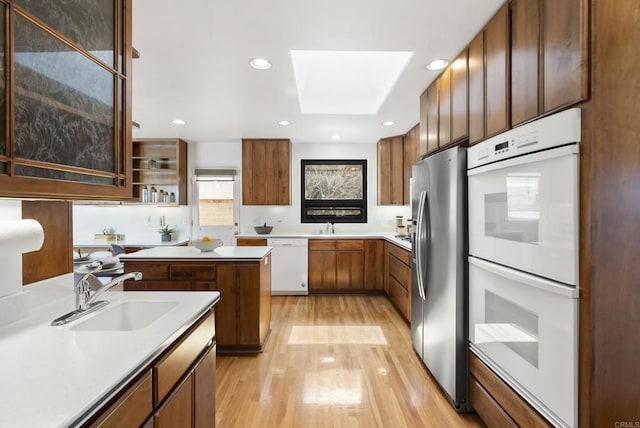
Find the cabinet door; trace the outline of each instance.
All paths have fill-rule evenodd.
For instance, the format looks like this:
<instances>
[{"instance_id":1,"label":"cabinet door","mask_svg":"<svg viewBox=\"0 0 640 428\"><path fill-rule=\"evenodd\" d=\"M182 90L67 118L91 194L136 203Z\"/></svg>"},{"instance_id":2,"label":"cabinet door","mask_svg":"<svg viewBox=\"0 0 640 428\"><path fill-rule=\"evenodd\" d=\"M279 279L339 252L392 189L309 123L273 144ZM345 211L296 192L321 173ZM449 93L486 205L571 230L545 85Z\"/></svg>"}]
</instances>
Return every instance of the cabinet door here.
<instances>
[{"instance_id":1,"label":"cabinet door","mask_svg":"<svg viewBox=\"0 0 640 428\"><path fill-rule=\"evenodd\" d=\"M473 40L469 46L468 71L469 69L469 95L468 99L469 117L469 143L473 144L481 141L485 135L485 123L484 118L485 114L484 93L484 32L480 32Z\"/></svg>"},{"instance_id":2,"label":"cabinet door","mask_svg":"<svg viewBox=\"0 0 640 428\"><path fill-rule=\"evenodd\" d=\"M438 80L439 98L439 119L438 146L443 147L447 145L451 142L451 65L443 71Z\"/></svg>"},{"instance_id":3,"label":"cabinet door","mask_svg":"<svg viewBox=\"0 0 640 428\"><path fill-rule=\"evenodd\" d=\"M154 428L192 427L193 401L192 391L193 389L193 376L189 375L185 380L166 401L162 408L158 410L154 416Z\"/></svg>"},{"instance_id":4,"label":"cabinet door","mask_svg":"<svg viewBox=\"0 0 640 428\"><path fill-rule=\"evenodd\" d=\"M422 157L428 153L428 144L427 146L428 139L427 134L428 136L427 128L428 130L427 119L427 104L427 91L425 90L420 96L419 102L420 104L420 113L419 134L418 153L418 157Z\"/></svg>"},{"instance_id":5,"label":"cabinet door","mask_svg":"<svg viewBox=\"0 0 640 428\"><path fill-rule=\"evenodd\" d=\"M364 289L364 251L336 251L336 277L337 289L345 290L352 289Z\"/></svg>"},{"instance_id":6,"label":"cabinet door","mask_svg":"<svg viewBox=\"0 0 640 428\"><path fill-rule=\"evenodd\" d=\"M544 112L546 113L567 105L586 99L588 83L587 31L587 2L583 0L542 0L543 29L542 34L544 71L543 76L543 88Z\"/></svg>"},{"instance_id":7,"label":"cabinet door","mask_svg":"<svg viewBox=\"0 0 640 428\"><path fill-rule=\"evenodd\" d=\"M403 185L404 190L403 195L403 205L409 205L411 198L409 185L412 172L412 166L419 158L418 153L419 125L416 125L405 135L403 145L404 154L403 169L404 172Z\"/></svg>"},{"instance_id":8,"label":"cabinet door","mask_svg":"<svg viewBox=\"0 0 640 428\"><path fill-rule=\"evenodd\" d=\"M378 170L377 179L377 205L389 205L391 198L391 190L390 186L391 180L391 139L381 139L377 144L377 160L378 164L377 166Z\"/></svg>"},{"instance_id":9,"label":"cabinet door","mask_svg":"<svg viewBox=\"0 0 640 428\"><path fill-rule=\"evenodd\" d=\"M260 306L261 302L260 283L260 276L259 263L246 263L237 265L238 314L238 345L247 345L260 346Z\"/></svg>"},{"instance_id":10,"label":"cabinet door","mask_svg":"<svg viewBox=\"0 0 640 428\"><path fill-rule=\"evenodd\" d=\"M539 64L539 2L527 0L512 0L511 5L511 117L513 126L535 118L539 113L539 74L538 70Z\"/></svg>"},{"instance_id":11,"label":"cabinet door","mask_svg":"<svg viewBox=\"0 0 640 428\"><path fill-rule=\"evenodd\" d=\"M194 424L195 428L215 428L215 413L216 369L216 347L214 344L205 354L197 364L193 372L194 382Z\"/></svg>"},{"instance_id":12,"label":"cabinet door","mask_svg":"<svg viewBox=\"0 0 640 428\"><path fill-rule=\"evenodd\" d=\"M309 272L309 291L331 289L336 289L336 251L309 251L309 258L308 262Z\"/></svg>"},{"instance_id":13,"label":"cabinet door","mask_svg":"<svg viewBox=\"0 0 640 428\"><path fill-rule=\"evenodd\" d=\"M217 272L216 291L220 291L220 300L216 307L215 313L217 345L221 346L232 346L237 345L238 335L237 304L238 306L237 273L236 266L229 263L221 263L217 265Z\"/></svg>"},{"instance_id":14,"label":"cabinet door","mask_svg":"<svg viewBox=\"0 0 640 428\"><path fill-rule=\"evenodd\" d=\"M427 150L429 153L438 149L438 141L439 131L438 127L439 123L438 112L438 82L436 81L427 88L427 107L426 105L427 112Z\"/></svg>"},{"instance_id":15,"label":"cabinet door","mask_svg":"<svg viewBox=\"0 0 640 428\"><path fill-rule=\"evenodd\" d=\"M290 140L279 140L263 139L261 140L243 140L242 148L243 205L290 205Z\"/></svg>"},{"instance_id":16,"label":"cabinet door","mask_svg":"<svg viewBox=\"0 0 640 428\"><path fill-rule=\"evenodd\" d=\"M507 2L486 26L485 33L486 70L485 74L486 80L486 97L485 102L486 124L486 136L490 137L509 128L509 54L510 50L509 29L509 5Z\"/></svg>"},{"instance_id":17,"label":"cabinet door","mask_svg":"<svg viewBox=\"0 0 640 428\"><path fill-rule=\"evenodd\" d=\"M464 49L462 53L457 57L451 66L451 141L454 142L460 141L468 136L468 49Z\"/></svg>"},{"instance_id":18,"label":"cabinet door","mask_svg":"<svg viewBox=\"0 0 640 428\"><path fill-rule=\"evenodd\" d=\"M364 289L380 290L384 290L384 240L378 239L367 239L364 243L365 247L364 252Z\"/></svg>"}]
</instances>

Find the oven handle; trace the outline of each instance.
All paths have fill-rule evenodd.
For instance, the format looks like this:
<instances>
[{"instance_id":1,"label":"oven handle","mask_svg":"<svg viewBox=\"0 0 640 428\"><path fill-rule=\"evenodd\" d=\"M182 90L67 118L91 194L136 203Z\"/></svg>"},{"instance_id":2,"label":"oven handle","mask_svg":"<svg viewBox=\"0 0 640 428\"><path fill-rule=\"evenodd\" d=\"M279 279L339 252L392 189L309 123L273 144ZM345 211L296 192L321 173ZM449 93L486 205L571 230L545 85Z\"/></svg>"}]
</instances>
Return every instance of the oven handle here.
<instances>
[{"instance_id":1,"label":"oven handle","mask_svg":"<svg viewBox=\"0 0 640 428\"><path fill-rule=\"evenodd\" d=\"M512 269L471 256L468 259L469 263L500 276L555 294L575 299L579 299L579 289L571 287L530 274Z\"/></svg>"},{"instance_id":2,"label":"oven handle","mask_svg":"<svg viewBox=\"0 0 640 428\"><path fill-rule=\"evenodd\" d=\"M423 260L425 263L427 258L423 258L423 252L422 252L424 244L423 239L423 232L425 220L424 214L424 210L426 199L426 191L422 191L420 194L417 216L417 224L415 248L416 250L416 268L417 286L419 294L422 300L426 300L426 296L424 285Z\"/></svg>"},{"instance_id":3,"label":"oven handle","mask_svg":"<svg viewBox=\"0 0 640 428\"><path fill-rule=\"evenodd\" d=\"M564 156L579 154L579 144L570 144L572 145L563 146L556 148L539 152L528 154L521 156L504 160L496 161L496 162L474 168L467 171L467 176L471 176L496 170L515 166L528 163L532 163Z\"/></svg>"}]
</instances>

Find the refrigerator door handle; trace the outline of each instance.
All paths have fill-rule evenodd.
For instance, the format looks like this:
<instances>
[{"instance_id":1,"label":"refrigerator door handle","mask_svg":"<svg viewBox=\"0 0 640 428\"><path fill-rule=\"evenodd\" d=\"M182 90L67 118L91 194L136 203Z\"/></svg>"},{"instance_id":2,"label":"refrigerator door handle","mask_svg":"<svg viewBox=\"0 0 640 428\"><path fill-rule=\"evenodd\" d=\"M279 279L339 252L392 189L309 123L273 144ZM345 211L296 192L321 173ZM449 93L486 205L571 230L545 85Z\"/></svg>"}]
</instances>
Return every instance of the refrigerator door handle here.
<instances>
[{"instance_id":1,"label":"refrigerator door handle","mask_svg":"<svg viewBox=\"0 0 640 428\"><path fill-rule=\"evenodd\" d=\"M424 225L426 229L424 234L425 238L422 244L424 251L424 267L428 273L429 267L429 254L431 246L431 227L430 208L428 194L425 190L423 209ZM423 280L423 286L422 291L424 300L426 300L427 288L428 282Z\"/></svg>"},{"instance_id":2,"label":"refrigerator door handle","mask_svg":"<svg viewBox=\"0 0 640 428\"><path fill-rule=\"evenodd\" d=\"M423 257L423 235L425 219L424 215L424 211L426 200L426 191L422 191L420 194L417 216L417 226L415 247L416 251L416 268L417 286L420 297L424 300L426 300L426 295L424 289L423 261L425 260Z\"/></svg>"}]
</instances>

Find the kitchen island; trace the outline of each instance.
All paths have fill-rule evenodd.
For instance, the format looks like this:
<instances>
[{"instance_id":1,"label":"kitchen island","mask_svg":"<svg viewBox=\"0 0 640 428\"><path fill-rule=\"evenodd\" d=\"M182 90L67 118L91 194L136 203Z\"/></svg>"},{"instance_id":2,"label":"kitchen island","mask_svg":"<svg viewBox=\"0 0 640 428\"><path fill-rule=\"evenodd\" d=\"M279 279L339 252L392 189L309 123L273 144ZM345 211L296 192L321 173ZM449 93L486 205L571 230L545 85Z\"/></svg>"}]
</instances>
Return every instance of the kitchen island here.
<instances>
[{"instance_id":1,"label":"kitchen island","mask_svg":"<svg viewBox=\"0 0 640 428\"><path fill-rule=\"evenodd\" d=\"M254 353L263 351L270 330L271 308L271 247L220 247L211 252L201 252L193 247L156 247L120 256L120 260L124 263L125 272L142 272L143 280L125 283L125 290L134 291L218 291L221 295L220 303L216 309L217 341L219 353Z\"/></svg>"},{"instance_id":2,"label":"kitchen island","mask_svg":"<svg viewBox=\"0 0 640 428\"><path fill-rule=\"evenodd\" d=\"M29 285L20 292L0 298L0 352L3 356L0 371L3 393L0 402L0 426L33 427L84 426L99 421L124 426L139 426L152 419L157 425L175 416L176 398L189 394L191 409L182 409L181 417L215 418L215 326L213 320L213 308L221 296L216 292L186 293L130 293L110 291L102 295L110 304L63 326L51 326L51 321L75 308L73 274L66 274ZM145 310L145 323L126 325L111 317L114 313L126 312L127 306L138 314L137 308L160 308L153 317ZM182 386L191 382L198 383L201 389L188 391ZM181 356L179 363L175 365L177 355Z\"/></svg>"}]
</instances>

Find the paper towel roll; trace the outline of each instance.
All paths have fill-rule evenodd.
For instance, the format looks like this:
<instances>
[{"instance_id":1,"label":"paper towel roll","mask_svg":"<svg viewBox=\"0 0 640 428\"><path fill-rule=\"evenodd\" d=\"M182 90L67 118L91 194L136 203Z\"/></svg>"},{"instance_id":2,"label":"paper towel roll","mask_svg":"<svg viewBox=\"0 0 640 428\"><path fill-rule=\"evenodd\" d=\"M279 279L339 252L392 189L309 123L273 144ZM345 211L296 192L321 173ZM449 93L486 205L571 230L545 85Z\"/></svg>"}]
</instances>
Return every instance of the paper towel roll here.
<instances>
[{"instance_id":1,"label":"paper towel roll","mask_svg":"<svg viewBox=\"0 0 640 428\"><path fill-rule=\"evenodd\" d=\"M40 223L35 220L28 219L23 220L7 221L0 221L0 256L6 256L20 254L40 249L44 241L44 232Z\"/></svg>"}]
</instances>

